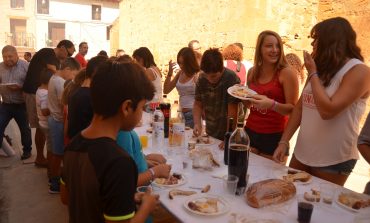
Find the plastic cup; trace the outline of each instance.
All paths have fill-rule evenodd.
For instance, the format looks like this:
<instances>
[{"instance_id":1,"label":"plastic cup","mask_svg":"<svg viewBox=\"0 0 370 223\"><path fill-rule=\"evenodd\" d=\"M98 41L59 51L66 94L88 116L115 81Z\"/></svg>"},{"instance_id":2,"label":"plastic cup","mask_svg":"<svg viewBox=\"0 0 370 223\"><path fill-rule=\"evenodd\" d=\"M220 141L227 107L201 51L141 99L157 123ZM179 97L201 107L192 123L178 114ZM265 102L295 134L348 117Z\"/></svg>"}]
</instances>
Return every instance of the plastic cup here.
<instances>
[{"instance_id":1,"label":"plastic cup","mask_svg":"<svg viewBox=\"0 0 370 223\"><path fill-rule=\"evenodd\" d=\"M148 137L147 135L142 135L139 137L142 147L142 149L146 149L148 146L148 140L149 142Z\"/></svg>"},{"instance_id":2,"label":"plastic cup","mask_svg":"<svg viewBox=\"0 0 370 223\"><path fill-rule=\"evenodd\" d=\"M239 178L237 176L233 175L225 175L223 178L223 184L224 188L227 192L228 194L235 195L236 193L237 185Z\"/></svg>"},{"instance_id":3,"label":"plastic cup","mask_svg":"<svg viewBox=\"0 0 370 223\"><path fill-rule=\"evenodd\" d=\"M145 193L146 192L149 190L152 191L152 187L150 186L139 186L141 187L137 187L137 192Z\"/></svg>"},{"instance_id":4,"label":"plastic cup","mask_svg":"<svg viewBox=\"0 0 370 223\"><path fill-rule=\"evenodd\" d=\"M326 183L321 183L320 185L321 197L321 201L325 204L332 205L334 197L334 193L335 189L332 184Z\"/></svg>"},{"instance_id":5,"label":"plastic cup","mask_svg":"<svg viewBox=\"0 0 370 223\"><path fill-rule=\"evenodd\" d=\"M298 195L297 201L298 211L298 217L297 219L299 223L310 223L313 210L314 206L312 203L304 199L303 195Z\"/></svg>"}]
</instances>

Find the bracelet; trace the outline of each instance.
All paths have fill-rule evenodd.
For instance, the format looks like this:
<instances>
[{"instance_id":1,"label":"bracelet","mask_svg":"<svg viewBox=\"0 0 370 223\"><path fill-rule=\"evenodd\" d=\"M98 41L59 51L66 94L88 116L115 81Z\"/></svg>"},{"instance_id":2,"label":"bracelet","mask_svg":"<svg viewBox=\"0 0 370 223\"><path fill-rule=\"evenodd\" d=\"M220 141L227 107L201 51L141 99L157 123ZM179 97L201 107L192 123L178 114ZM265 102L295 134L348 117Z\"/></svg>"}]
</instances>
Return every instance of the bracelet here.
<instances>
[{"instance_id":1,"label":"bracelet","mask_svg":"<svg viewBox=\"0 0 370 223\"><path fill-rule=\"evenodd\" d=\"M310 80L314 75L318 76L318 74L319 73L315 72L311 74L309 74L308 79Z\"/></svg>"},{"instance_id":2,"label":"bracelet","mask_svg":"<svg viewBox=\"0 0 370 223\"><path fill-rule=\"evenodd\" d=\"M282 144L286 145L287 149L291 148L290 147L289 141L286 141L282 140L278 142L278 144Z\"/></svg>"},{"instance_id":3,"label":"bracelet","mask_svg":"<svg viewBox=\"0 0 370 223\"><path fill-rule=\"evenodd\" d=\"M278 103L278 102L274 100L270 108L268 109L275 111L276 107Z\"/></svg>"},{"instance_id":4,"label":"bracelet","mask_svg":"<svg viewBox=\"0 0 370 223\"><path fill-rule=\"evenodd\" d=\"M155 177L155 173L153 169L151 168L149 169L148 169L150 173L151 177L151 181L153 181Z\"/></svg>"},{"instance_id":5,"label":"bracelet","mask_svg":"<svg viewBox=\"0 0 370 223\"><path fill-rule=\"evenodd\" d=\"M276 110L278 103L277 101L274 101L274 104L272 110L275 111L276 111Z\"/></svg>"}]
</instances>

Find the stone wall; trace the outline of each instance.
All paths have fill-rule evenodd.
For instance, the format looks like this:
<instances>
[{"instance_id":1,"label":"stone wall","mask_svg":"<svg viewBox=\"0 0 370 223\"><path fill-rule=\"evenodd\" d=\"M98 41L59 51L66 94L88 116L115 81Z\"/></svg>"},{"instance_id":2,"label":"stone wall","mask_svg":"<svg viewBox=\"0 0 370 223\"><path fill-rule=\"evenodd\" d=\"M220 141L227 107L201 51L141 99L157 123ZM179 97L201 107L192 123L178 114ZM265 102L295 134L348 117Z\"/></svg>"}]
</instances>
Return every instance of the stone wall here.
<instances>
[{"instance_id":1,"label":"stone wall","mask_svg":"<svg viewBox=\"0 0 370 223\"><path fill-rule=\"evenodd\" d=\"M370 0L354 0L350 1L344 0L335 0L337 1L329 0L320 0L319 7L319 12L318 18L320 21L328 18L333 17L339 16L344 17L349 20L357 34L357 41L362 51L362 53L365 58L365 62L370 66L370 29L368 28L370 24Z\"/></svg>"},{"instance_id":2,"label":"stone wall","mask_svg":"<svg viewBox=\"0 0 370 223\"><path fill-rule=\"evenodd\" d=\"M318 0L304 0L300 1L292 0L281 1L267 0L211 0L195 1L173 0L153 0L149 1L123 0L120 4L120 47L131 53L135 49L141 46L147 46L154 54L156 62L163 68L170 59L175 59L177 52L191 40L196 39L200 41L204 50L210 47L221 47L234 42L242 42L245 46L245 59L253 60L254 48L258 34L263 30L270 29L280 33L286 43L286 52L296 52L301 55L301 49L310 49L309 41L307 37L312 26L317 21L316 16L318 12Z\"/></svg>"}]
</instances>

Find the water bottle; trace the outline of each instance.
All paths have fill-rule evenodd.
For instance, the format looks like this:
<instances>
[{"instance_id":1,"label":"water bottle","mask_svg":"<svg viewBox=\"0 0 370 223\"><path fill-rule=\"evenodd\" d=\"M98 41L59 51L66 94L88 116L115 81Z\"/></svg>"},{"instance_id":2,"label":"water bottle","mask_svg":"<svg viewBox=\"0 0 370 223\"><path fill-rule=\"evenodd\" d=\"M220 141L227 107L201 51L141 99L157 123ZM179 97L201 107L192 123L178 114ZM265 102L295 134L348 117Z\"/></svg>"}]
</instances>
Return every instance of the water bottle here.
<instances>
[{"instance_id":1,"label":"water bottle","mask_svg":"<svg viewBox=\"0 0 370 223\"><path fill-rule=\"evenodd\" d=\"M153 148L157 147L161 147L163 145L164 133L164 116L159 106L155 109L153 116L153 129L152 144Z\"/></svg>"},{"instance_id":2,"label":"water bottle","mask_svg":"<svg viewBox=\"0 0 370 223\"><path fill-rule=\"evenodd\" d=\"M237 176L239 179L237 185L237 190L236 194L239 195L243 194L247 185L247 176L249 160L250 142L249 137L244 129L244 122L245 114L243 108L243 104L239 102L238 115L237 126L235 130L231 135L229 141L228 167L228 174Z\"/></svg>"},{"instance_id":3,"label":"water bottle","mask_svg":"<svg viewBox=\"0 0 370 223\"><path fill-rule=\"evenodd\" d=\"M169 146L171 146L183 148L185 147L185 119L180 109L177 112L177 117L170 120L170 131Z\"/></svg>"}]
</instances>

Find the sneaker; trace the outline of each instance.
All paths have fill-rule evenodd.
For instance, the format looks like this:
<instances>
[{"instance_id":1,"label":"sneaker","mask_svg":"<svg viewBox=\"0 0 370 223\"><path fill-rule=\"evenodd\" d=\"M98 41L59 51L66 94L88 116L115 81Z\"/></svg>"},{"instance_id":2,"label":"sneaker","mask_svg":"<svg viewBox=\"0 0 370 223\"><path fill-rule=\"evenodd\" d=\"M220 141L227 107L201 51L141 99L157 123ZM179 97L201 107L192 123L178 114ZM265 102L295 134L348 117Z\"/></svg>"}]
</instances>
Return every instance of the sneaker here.
<instances>
[{"instance_id":1,"label":"sneaker","mask_svg":"<svg viewBox=\"0 0 370 223\"><path fill-rule=\"evenodd\" d=\"M60 192L60 186L59 177L55 177L50 179L49 193L52 194L59 194Z\"/></svg>"},{"instance_id":2,"label":"sneaker","mask_svg":"<svg viewBox=\"0 0 370 223\"><path fill-rule=\"evenodd\" d=\"M21 160L24 160L30 158L32 154L30 153L32 152L23 152L22 157L21 155Z\"/></svg>"}]
</instances>

